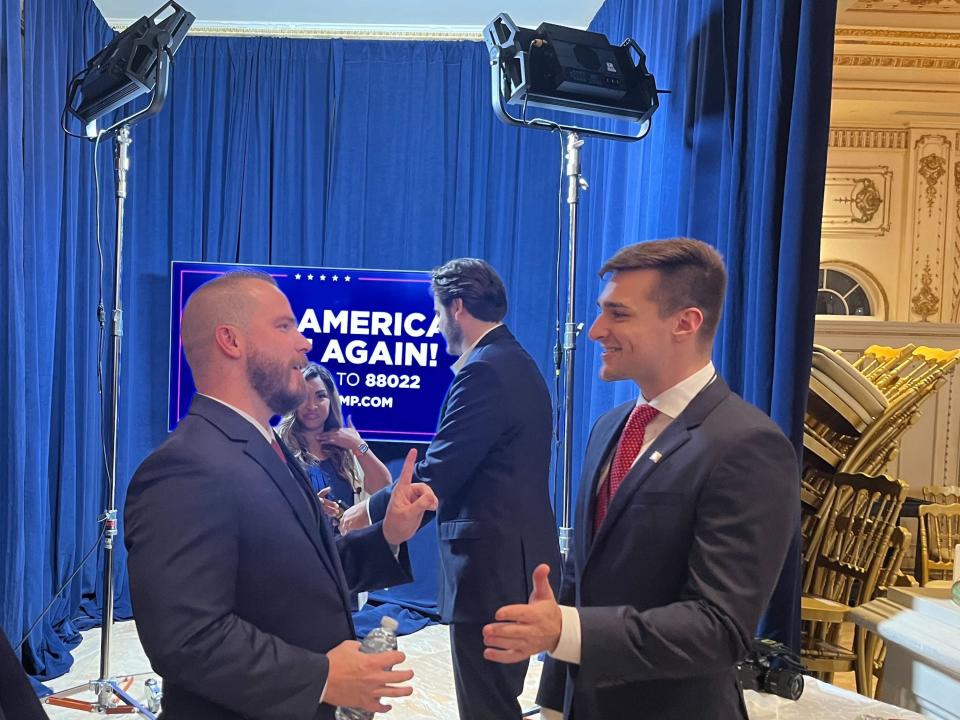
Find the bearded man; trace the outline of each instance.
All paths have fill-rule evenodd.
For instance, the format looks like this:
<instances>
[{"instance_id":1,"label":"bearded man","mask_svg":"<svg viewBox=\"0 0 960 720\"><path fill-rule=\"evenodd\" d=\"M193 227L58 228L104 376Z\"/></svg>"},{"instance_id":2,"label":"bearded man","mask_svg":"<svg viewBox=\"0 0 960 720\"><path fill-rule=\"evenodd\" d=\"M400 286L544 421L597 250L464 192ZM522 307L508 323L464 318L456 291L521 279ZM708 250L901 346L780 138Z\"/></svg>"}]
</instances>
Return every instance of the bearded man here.
<instances>
[{"instance_id":1,"label":"bearded man","mask_svg":"<svg viewBox=\"0 0 960 720\"><path fill-rule=\"evenodd\" d=\"M192 294L182 318L182 344L198 390L188 413L168 439L143 462L129 485L124 516L131 595L140 639L155 671L164 678L162 720L332 719L337 705L387 712L380 698L410 695L412 672L391 669L405 658L401 652L362 654L355 639L348 593L408 582L411 578L404 542L418 529L425 511L436 509L436 497L426 485L411 482L415 452L408 459L383 522L336 541L303 472L268 424L271 417L295 409L306 396L302 372L309 344L299 331L288 301L269 275L242 270L211 280Z\"/></svg>"}]
</instances>

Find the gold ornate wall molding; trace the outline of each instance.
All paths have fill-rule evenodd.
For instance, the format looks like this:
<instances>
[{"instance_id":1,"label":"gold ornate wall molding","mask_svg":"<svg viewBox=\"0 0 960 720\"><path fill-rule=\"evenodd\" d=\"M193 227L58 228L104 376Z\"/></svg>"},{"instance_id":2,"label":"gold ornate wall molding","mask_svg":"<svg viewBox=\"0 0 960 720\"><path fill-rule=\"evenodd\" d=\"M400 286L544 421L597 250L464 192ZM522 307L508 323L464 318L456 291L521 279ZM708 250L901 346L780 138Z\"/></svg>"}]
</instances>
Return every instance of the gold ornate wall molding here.
<instances>
[{"instance_id":1,"label":"gold ornate wall molding","mask_svg":"<svg viewBox=\"0 0 960 720\"><path fill-rule=\"evenodd\" d=\"M920 13L935 15L951 15L960 14L960 0L859 0L846 12L866 12Z\"/></svg>"},{"instance_id":2,"label":"gold ornate wall molding","mask_svg":"<svg viewBox=\"0 0 960 720\"><path fill-rule=\"evenodd\" d=\"M945 320L952 309L944 306L946 249L947 195L949 187L946 177L952 142L946 135L929 133L920 135L914 142L912 151L915 174L913 197L913 218L912 277L910 297L910 312L924 322ZM952 301L952 287L947 298Z\"/></svg>"},{"instance_id":3,"label":"gold ornate wall molding","mask_svg":"<svg viewBox=\"0 0 960 720\"><path fill-rule=\"evenodd\" d=\"M955 49L960 49L960 32L954 31L935 31L870 27L840 26L835 29L835 46L871 45L893 47L913 47Z\"/></svg>"},{"instance_id":4,"label":"gold ornate wall molding","mask_svg":"<svg viewBox=\"0 0 960 720\"><path fill-rule=\"evenodd\" d=\"M915 314L920 316L922 322L929 322L928 318L937 314L939 310L940 300L933 288L933 275L929 254L920 276L920 287L911 299L911 311Z\"/></svg>"},{"instance_id":5,"label":"gold ornate wall molding","mask_svg":"<svg viewBox=\"0 0 960 720\"><path fill-rule=\"evenodd\" d=\"M954 163L954 184L955 206L954 229L953 265L953 280L951 321L955 323L960 323L960 160ZM957 133L957 143L956 147L960 147L960 133Z\"/></svg>"},{"instance_id":6,"label":"gold ornate wall molding","mask_svg":"<svg viewBox=\"0 0 960 720\"><path fill-rule=\"evenodd\" d=\"M834 56L834 66L841 67L860 67L910 69L955 70L960 70L960 58L942 57L886 55L863 55L839 54Z\"/></svg>"},{"instance_id":7,"label":"gold ornate wall molding","mask_svg":"<svg viewBox=\"0 0 960 720\"><path fill-rule=\"evenodd\" d=\"M828 166L825 181L824 203L821 223L822 233L827 235L882 236L888 233L891 227L891 204L893 180L893 172L887 165L846 167Z\"/></svg>"},{"instance_id":8,"label":"gold ornate wall molding","mask_svg":"<svg viewBox=\"0 0 960 720\"><path fill-rule=\"evenodd\" d=\"M907 150L908 146L908 131L896 129L868 128L831 128L829 134L829 147L838 148Z\"/></svg>"}]
</instances>

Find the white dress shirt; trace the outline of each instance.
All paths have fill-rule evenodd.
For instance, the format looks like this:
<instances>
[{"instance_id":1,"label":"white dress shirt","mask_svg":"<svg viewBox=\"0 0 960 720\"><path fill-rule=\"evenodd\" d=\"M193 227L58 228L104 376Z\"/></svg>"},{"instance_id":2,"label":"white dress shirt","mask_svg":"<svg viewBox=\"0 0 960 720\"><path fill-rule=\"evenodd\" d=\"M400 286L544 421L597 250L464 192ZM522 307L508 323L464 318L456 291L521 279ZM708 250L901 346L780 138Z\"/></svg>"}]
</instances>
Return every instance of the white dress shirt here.
<instances>
[{"instance_id":1,"label":"white dress shirt","mask_svg":"<svg viewBox=\"0 0 960 720\"><path fill-rule=\"evenodd\" d=\"M650 400L648 404L659 411L658 415L646 426L643 445L634 461L641 457L662 433L685 409L692 399L702 391L716 376L715 369L711 361L706 366L689 377ZM576 608L561 605L562 626L560 638L557 646L550 654L553 658L568 663L579 664L581 657L581 631L579 614ZM609 478L609 462L597 485L597 491ZM648 402L641 395L636 402L638 406Z\"/></svg>"},{"instance_id":2,"label":"white dress shirt","mask_svg":"<svg viewBox=\"0 0 960 720\"><path fill-rule=\"evenodd\" d=\"M212 396L197 392L197 394L220 403L238 414L254 426L266 440L268 444L272 444L276 438L272 428L265 427L247 413L240 409L218 398Z\"/></svg>"},{"instance_id":3,"label":"white dress shirt","mask_svg":"<svg viewBox=\"0 0 960 720\"><path fill-rule=\"evenodd\" d=\"M466 363L479 342L490 332L498 327L502 326L503 323L499 322L490 328L481 335L471 344L469 348L465 349L455 362L451 365L451 369L456 376Z\"/></svg>"}]
</instances>

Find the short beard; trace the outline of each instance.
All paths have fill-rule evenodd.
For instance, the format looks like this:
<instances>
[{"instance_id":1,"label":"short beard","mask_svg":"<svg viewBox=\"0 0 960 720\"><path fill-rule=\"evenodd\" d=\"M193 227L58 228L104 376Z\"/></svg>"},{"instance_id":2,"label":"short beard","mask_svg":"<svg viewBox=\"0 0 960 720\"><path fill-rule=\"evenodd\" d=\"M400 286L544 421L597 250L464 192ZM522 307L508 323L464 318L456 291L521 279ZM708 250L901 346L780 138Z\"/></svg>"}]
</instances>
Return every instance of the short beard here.
<instances>
[{"instance_id":1,"label":"short beard","mask_svg":"<svg viewBox=\"0 0 960 720\"><path fill-rule=\"evenodd\" d=\"M307 390L305 382L300 383L296 389L292 389L282 380L290 368L289 364L267 359L264 355L256 351L251 351L248 356L247 369L247 375L250 385L272 412L278 415L284 415L295 410L306 400Z\"/></svg>"},{"instance_id":2,"label":"short beard","mask_svg":"<svg viewBox=\"0 0 960 720\"><path fill-rule=\"evenodd\" d=\"M448 354L454 356L459 356L463 354L464 350L464 335L462 327L453 320L448 309L446 309L448 322L447 328L448 332L445 338Z\"/></svg>"}]
</instances>

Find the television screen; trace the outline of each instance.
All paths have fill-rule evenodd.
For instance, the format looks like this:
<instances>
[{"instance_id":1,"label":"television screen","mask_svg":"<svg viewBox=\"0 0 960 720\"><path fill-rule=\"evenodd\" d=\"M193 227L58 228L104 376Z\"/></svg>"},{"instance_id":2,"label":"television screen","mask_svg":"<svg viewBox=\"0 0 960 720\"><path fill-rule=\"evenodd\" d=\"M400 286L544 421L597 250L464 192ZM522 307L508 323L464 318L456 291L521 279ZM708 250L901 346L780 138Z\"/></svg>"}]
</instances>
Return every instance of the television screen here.
<instances>
[{"instance_id":1,"label":"television screen","mask_svg":"<svg viewBox=\"0 0 960 720\"><path fill-rule=\"evenodd\" d=\"M236 268L258 270L272 275L290 301L300 331L313 343L308 358L329 368L340 390L344 420L349 416L366 441L426 443L433 439L443 398L453 378L450 368L455 358L449 355L434 315L429 272L175 262L172 266L168 429L172 431L188 411L195 388L180 342L180 320L189 295L204 283Z\"/></svg>"}]
</instances>

